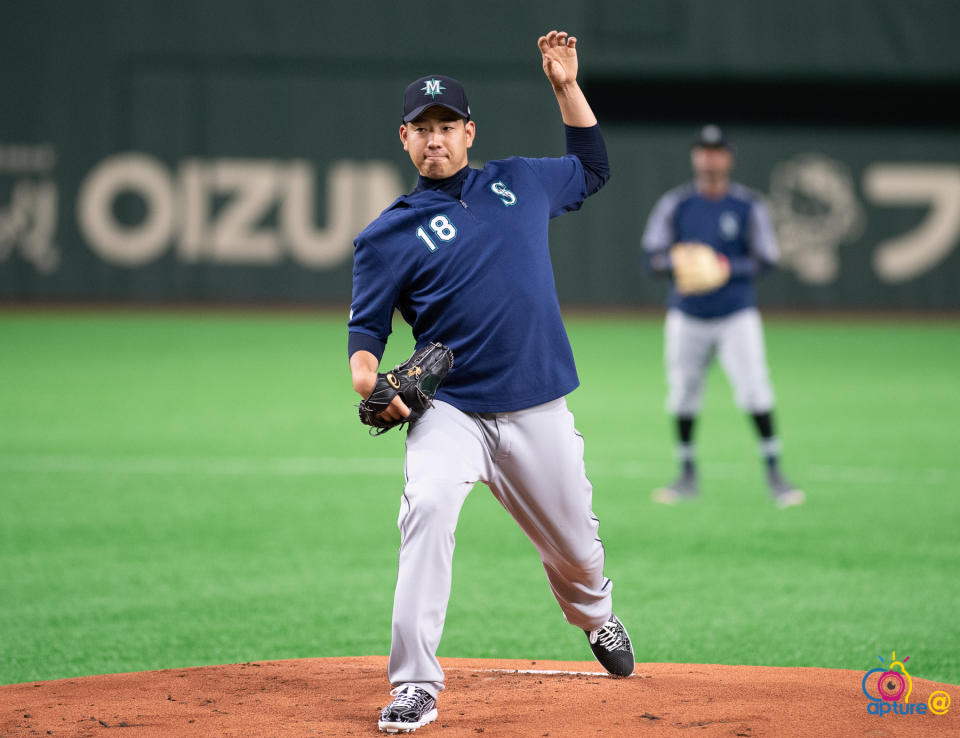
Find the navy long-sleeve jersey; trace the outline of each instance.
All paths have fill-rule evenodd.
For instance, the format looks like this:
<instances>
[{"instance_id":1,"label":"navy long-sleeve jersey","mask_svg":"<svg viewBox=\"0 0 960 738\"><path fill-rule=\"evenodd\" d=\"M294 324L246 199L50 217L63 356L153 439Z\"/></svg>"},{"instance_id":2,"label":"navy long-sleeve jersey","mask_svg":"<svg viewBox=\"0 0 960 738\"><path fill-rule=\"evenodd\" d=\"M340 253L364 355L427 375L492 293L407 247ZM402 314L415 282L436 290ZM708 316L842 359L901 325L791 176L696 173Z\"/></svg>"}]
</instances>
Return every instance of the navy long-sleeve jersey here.
<instances>
[{"instance_id":1,"label":"navy long-sleeve jersey","mask_svg":"<svg viewBox=\"0 0 960 738\"><path fill-rule=\"evenodd\" d=\"M466 168L459 190L421 188L396 200L355 239L349 351L366 350L380 358L390 331L395 307L411 326L418 346L435 340L450 346L456 363L435 396L466 412L507 412L537 405L570 393L579 383L571 348L561 317L549 251L548 228L550 218L579 208L586 197L604 184L588 173L576 155L559 158L512 158L489 162L482 170Z\"/></svg>"},{"instance_id":2,"label":"navy long-sleeve jersey","mask_svg":"<svg viewBox=\"0 0 960 738\"><path fill-rule=\"evenodd\" d=\"M766 206L752 190L733 182L722 200L709 200L700 195L692 182L665 193L651 212L643 237L643 247L655 272L670 272L668 249L677 242L694 241L708 244L728 258L731 269L730 281L718 289L703 295L681 295L671 288L668 305L697 318L721 317L756 304L754 276L778 260L779 252L769 212Z\"/></svg>"}]
</instances>

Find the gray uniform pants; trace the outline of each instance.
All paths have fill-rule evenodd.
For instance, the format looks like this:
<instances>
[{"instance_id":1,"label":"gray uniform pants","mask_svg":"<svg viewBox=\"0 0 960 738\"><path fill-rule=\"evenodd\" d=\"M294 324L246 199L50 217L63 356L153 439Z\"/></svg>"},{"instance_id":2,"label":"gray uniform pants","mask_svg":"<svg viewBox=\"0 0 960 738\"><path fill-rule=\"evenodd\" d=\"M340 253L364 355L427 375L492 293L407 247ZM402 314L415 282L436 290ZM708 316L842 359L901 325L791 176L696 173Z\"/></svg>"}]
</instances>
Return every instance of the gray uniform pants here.
<instances>
[{"instance_id":1,"label":"gray uniform pants","mask_svg":"<svg viewBox=\"0 0 960 738\"><path fill-rule=\"evenodd\" d=\"M392 685L415 684L435 697L443 687L444 674L436 657L450 593L455 529L462 506L475 481L484 482L504 508L513 516L539 552L553 593L569 623L588 631L604 624L612 612L611 582L603 576L604 550L597 533L599 523L591 510L592 487L585 474L582 437L576 431L564 397L521 411L490 414L465 413L440 400L409 430L406 443L406 482L398 521L401 537L388 674Z\"/></svg>"},{"instance_id":2,"label":"gray uniform pants","mask_svg":"<svg viewBox=\"0 0 960 738\"><path fill-rule=\"evenodd\" d=\"M747 308L719 318L707 319L695 318L675 309L668 310L665 325L665 360L669 389L667 408L673 415L692 416L699 412L704 378L715 356L719 357L720 363L734 391L734 399L739 408L752 414L768 412L773 409L774 397L766 360L762 325L759 313L755 308Z\"/></svg>"}]
</instances>

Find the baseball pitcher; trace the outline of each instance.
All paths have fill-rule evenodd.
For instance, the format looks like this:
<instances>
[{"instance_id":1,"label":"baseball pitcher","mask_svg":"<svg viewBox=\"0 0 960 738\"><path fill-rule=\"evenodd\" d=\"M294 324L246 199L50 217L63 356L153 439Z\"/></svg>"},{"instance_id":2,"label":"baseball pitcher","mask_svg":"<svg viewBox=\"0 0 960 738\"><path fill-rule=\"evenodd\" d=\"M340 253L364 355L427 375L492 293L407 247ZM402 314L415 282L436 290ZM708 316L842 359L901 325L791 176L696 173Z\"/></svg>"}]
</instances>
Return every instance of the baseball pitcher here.
<instances>
[{"instance_id":1,"label":"baseball pitcher","mask_svg":"<svg viewBox=\"0 0 960 738\"><path fill-rule=\"evenodd\" d=\"M445 676L436 657L450 592L455 530L462 505L475 482L482 481L517 522L538 551L555 598L568 622L584 631L597 660L612 674L627 676L634 670L633 650L626 630L612 612L611 581L604 576L604 551L591 505L592 488L584 470L583 443L564 398L579 382L556 295L548 241L549 219L577 209L609 179L609 166L600 127L577 82L577 40L565 32L552 31L538 39L544 73L553 87L566 131L567 154L559 158L509 158L475 169L468 166L468 152L478 135L464 88L455 78L436 74L417 79L405 89L399 139L420 175L415 191L396 200L356 238L349 343L353 387L363 399L360 418L379 431L414 419L406 431L405 483L399 512L400 546L388 673L395 699L379 714L379 730L409 732L434 721ZM418 353L391 372L378 371L395 308L411 326Z\"/></svg>"}]
</instances>

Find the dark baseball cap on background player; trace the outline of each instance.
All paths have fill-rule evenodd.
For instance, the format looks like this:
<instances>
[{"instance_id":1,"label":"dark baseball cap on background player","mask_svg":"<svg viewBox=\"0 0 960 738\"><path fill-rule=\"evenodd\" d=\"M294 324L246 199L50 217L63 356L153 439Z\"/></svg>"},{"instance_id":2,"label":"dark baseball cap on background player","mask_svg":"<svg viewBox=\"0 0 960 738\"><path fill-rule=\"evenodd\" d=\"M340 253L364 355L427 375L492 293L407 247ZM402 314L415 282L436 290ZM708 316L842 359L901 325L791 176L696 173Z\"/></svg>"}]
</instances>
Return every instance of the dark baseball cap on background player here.
<instances>
[{"instance_id":1,"label":"dark baseball cap on background player","mask_svg":"<svg viewBox=\"0 0 960 738\"><path fill-rule=\"evenodd\" d=\"M720 148L730 150L733 148L724 131L718 126L714 124L709 124L702 127L699 131L696 138L693 143L693 147L712 148Z\"/></svg>"},{"instance_id":2,"label":"dark baseball cap on background player","mask_svg":"<svg viewBox=\"0 0 960 738\"><path fill-rule=\"evenodd\" d=\"M402 122L407 123L416 119L428 108L436 106L447 108L466 120L470 120L470 110L465 90L460 82L454 78L442 75L429 75L416 80L408 85L404 93Z\"/></svg>"}]
</instances>

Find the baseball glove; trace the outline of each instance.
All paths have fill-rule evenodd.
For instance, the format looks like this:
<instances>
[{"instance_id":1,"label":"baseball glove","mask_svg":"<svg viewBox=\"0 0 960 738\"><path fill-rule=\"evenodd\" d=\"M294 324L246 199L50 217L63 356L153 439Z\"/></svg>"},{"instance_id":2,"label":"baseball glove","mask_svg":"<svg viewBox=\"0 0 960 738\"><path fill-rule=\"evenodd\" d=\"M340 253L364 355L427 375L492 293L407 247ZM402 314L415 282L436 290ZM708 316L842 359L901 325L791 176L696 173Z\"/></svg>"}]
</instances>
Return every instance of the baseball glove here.
<instances>
[{"instance_id":1,"label":"baseball glove","mask_svg":"<svg viewBox=\"0 0 960 738\"><path fill-rule=\"evenodd\" d=\"M670 253L676 290L682 295L696 295L708 293L727 283L730 273L729 262L726 257L708 245L695 242L682 242L676 244L670 249Z\"/></svg>"},{"instance_id":2,"label":"baseball glove","mask_svg":"<svg viewBox=\"0 0 960 738\"><path fill-rule=\"evenodd\" d=\"M451 349L440 343L430 343L416 350L410 358L389 372L378 374L376 383L370 395L358 405L360 421L369 426L371 435L379 435L392 428L415 421L431 406L433 398L441 382L453 367L454 358ZM409 417L396 420L388 420L379 416L398 394L411 411Z\"/></svg>"}]
</instances>

